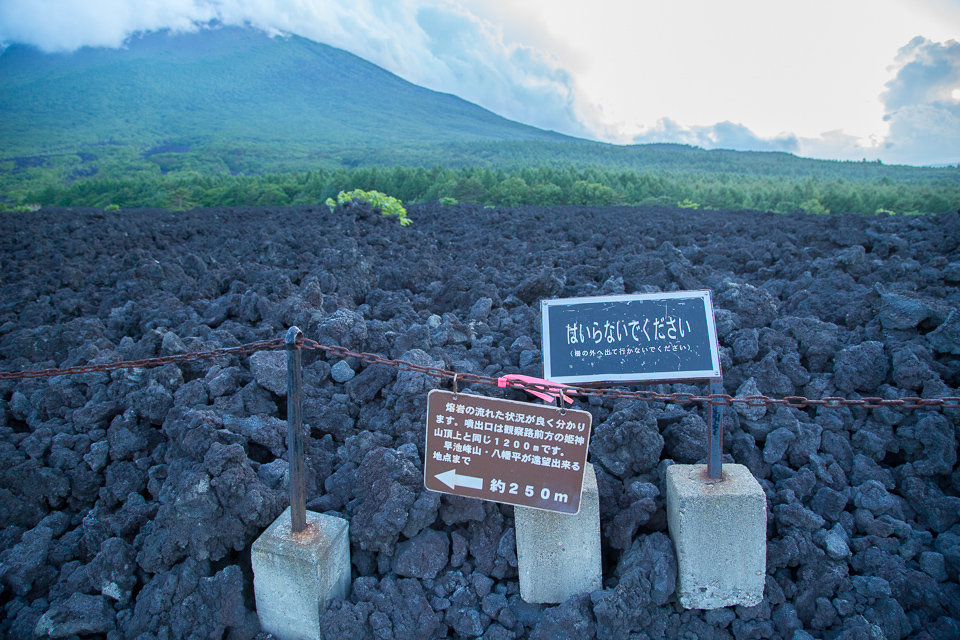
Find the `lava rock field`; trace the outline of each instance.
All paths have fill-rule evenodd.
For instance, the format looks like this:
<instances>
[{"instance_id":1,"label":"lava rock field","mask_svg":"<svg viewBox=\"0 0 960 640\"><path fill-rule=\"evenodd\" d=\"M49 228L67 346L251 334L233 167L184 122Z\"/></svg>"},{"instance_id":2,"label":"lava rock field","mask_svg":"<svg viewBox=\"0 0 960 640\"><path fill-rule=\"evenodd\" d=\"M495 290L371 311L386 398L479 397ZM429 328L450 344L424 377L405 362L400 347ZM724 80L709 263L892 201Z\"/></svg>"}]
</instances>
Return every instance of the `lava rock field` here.
<instances>
[{"instance_id":1,"label":"lava rock field","mask_svg":"<svg viewBox=\"0 0 960 640\"><path fill-rule=\"evenodd\" d=\"M332 213L325 207L210 209L185 212L46 208L34 213L0 215L0 371L11 372L145 359L280 338L292 324L319 342L461 372L541 376L539 299L701 289L712 289L726 392L737 396L960 397L960 214L891 216L780 214L617 207L490 208L432 203L409 206L409 228L360 207ZM768 502L767 589L759 606L684 611L676 601L677 561L667 530L663 480L669 464L702 462L706 454L706 410L698 405L591 398L575 402L594 416L590 452L600 492L604 588L554 606L524 604L519 595L513 507L427 492L422 479L427 392L450 381L305 350L303 375L308 509L349 520L353 583L349 598L332 602L321 618L325 637L338 640L439 638L550 639L768 638L929 639L960 637L960 473L957 462L960 409L724 407L724 460L746 465L763 486ZM287 505L285 355L282 350L133 369L0 381L0 636L9 638L266 639L256 619L250 545ZM474 393L527 401L524 392L460 384ZM655 389L705 394L705 385L673 384Z\"/></svg>"}]
</instances>

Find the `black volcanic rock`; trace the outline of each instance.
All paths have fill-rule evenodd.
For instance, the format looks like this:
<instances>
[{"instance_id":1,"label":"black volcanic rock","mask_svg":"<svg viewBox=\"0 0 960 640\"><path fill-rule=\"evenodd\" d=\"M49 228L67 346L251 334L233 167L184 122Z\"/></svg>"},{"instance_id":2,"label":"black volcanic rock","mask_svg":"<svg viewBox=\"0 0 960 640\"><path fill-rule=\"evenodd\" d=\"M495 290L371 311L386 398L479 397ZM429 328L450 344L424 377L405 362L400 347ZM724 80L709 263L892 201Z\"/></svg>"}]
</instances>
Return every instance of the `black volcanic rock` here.
<instances>
[{"instance_id":1,"label":"black volcanic rock","mask_svg":"<svg viewBox=\"0 0 960 640\"><path fill-rule=\"evenodd\" d=\"M408 206L414 224L405 228L361 210L332 213L321 207L201 209L186 212L43 209L29 217L0 214L0 369L12 371L104 363L209 350L280 337L295 323L312 339L471 375L542 374L539 300L546 298L710 288L713 292L726 393L744 395L930 398L960 396L960 254L956 216L816 216L617 207L494 208L429 204ZM594 416L589 458L598 474L604 587L556 606L526 604L519 595L513 507L428 492L423 484L425 394L451 383L423 373L303 351L308 508L350 520L353 589L321 614L323 631L330 638L786 638L945 638L960 635L960 470L957 457L959 411L753 406L724 407L724 456L751 469L768 495L767 591L761 604L706 612L681 610L676 601L676 558L667 530L662 478L669 464L704 461L707 413L698 405L580 397L574 404ZM164 366L0 382L0 637L220 637L267 640L256 619L249 546L286 506L289 480L284 353L234 354ZM461 381L460 390L528 401L525 393ZM654 389L701 394L704 384L678 384Z\"/></svg>"}]
</instances>

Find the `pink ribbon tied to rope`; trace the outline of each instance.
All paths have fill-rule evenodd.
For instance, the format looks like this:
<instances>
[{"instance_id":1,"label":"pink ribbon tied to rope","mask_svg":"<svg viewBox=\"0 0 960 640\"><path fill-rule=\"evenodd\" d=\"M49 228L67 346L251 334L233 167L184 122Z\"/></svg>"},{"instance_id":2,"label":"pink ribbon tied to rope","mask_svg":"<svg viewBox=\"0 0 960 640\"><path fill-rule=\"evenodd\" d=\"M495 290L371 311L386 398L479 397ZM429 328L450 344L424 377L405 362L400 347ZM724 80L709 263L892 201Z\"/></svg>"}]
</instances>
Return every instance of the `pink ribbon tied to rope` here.
<instances>
[{"instance_id":1,"label":"pink ribbon tied to rope","mask_svg":"<svg viewBox=\"0 0 960 640\"><path fill-rule=\"evenodd\" d=\"M518 374L508 374L498 378L498 387L505 388L509 386L509 381L514 381L531 384L538 384L550 387L563 388L568 388L570 386L549 381L544 379ZM554 402L558 396L562 396L563 400L567 403L572 404L572 398L561 391L546 390L542 391L526 388L522 389L546 402Z\"/></svg>"}]
</instances>

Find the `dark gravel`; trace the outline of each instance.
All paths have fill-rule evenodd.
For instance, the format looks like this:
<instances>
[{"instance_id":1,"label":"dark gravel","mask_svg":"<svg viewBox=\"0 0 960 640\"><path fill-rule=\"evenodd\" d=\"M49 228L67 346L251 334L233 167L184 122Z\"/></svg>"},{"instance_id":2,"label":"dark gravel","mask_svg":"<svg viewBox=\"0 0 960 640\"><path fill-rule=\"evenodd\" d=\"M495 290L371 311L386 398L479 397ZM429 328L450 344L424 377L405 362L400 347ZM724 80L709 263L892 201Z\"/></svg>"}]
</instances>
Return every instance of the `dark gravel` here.
<instances>
[{"instance_id":1,"label":"dark gravel","mask_svg":"<svg viewBox=\"0 0 960 640\"><path fill-rule=\"evenodd\" d=\"M497 208L429 204L408 207L414 225L405 228L361 208L332 215L323 207L178 211L51 210L0 216L0 369L11 371L144 358L277 338L293 323L323 342L466 372L541 375L538 299L706 288L713 290L728 394L953 397L960 391L960 214L918 217L820 216L633 208ZM577 403L595 417L590 456L599 476L605 588L552 607L526 604L519 598L512 507L427 493L421 479L426 391L440 383L434 378L309 352L304 359L309 509L349 519L354 582L349 600L333 602L321 619L327 638L642 639L650 638L921 639L960 637L960 473L957 466L958 412L744 407L724 409L726 459L749 466L768 497L768 575L762 604L707 612L682 610L675 601L676 561L666 530L663 479L668 464L699 462L705 455L704 411L697 407L608 400ZM283 353L266 352L149 369L0 383L0 636L14 638L263 638L255 615L249 555L251 543L285 508L287 476ZM479 387L474 392L524 400L520 392ZM701 386L673 385L663 390L701 392Z\"/></svg>"}]
</instances>

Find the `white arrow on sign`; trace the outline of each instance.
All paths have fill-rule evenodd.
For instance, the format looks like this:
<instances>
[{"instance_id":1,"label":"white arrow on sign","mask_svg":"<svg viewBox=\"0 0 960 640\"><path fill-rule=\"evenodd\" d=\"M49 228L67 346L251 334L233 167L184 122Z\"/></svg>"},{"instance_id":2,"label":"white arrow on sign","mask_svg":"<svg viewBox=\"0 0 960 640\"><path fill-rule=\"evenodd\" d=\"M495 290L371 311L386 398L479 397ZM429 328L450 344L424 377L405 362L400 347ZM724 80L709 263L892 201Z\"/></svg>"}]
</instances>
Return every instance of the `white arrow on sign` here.
<instances>
[{"instance_id":1,"label":"white arrow on sign","mask_svg":"<svg viewBox=\"0 0 960 640\"><path fill-rule=\"evenodd\" d=\"M434 476L451 489L455 489L458 486L474 489L482 489L483 485L483 478L474 477L457 474L456 469L452 469Z\"/></svg>"}]
</instances>

